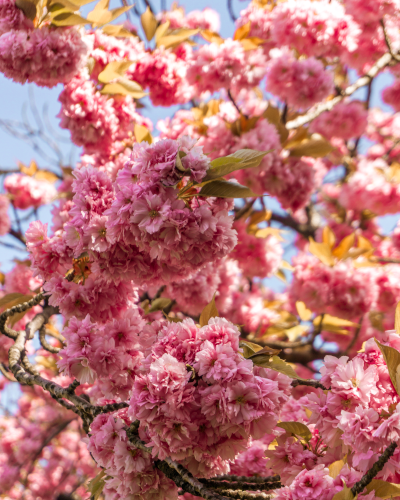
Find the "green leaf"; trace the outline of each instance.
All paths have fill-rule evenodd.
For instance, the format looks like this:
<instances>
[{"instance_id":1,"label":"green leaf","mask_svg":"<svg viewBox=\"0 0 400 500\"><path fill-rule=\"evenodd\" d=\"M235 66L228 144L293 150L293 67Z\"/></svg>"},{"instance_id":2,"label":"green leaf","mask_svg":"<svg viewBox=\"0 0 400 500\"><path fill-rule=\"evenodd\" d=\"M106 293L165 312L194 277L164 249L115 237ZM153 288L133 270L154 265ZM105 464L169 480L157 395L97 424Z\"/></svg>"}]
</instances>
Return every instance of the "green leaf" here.
<instances>
[{"instance_id":1,"label":"green leaf","mask_svg":"<svg viewBox=\"0 0 400 500\"><path fill-rule=\"evenodd\" d=\"M307 442L311 441L312 434L308 427L304 424L299 422L292 421L290 422L281 422L276 425L283 429L287 432L299 437Z\"/></svg>"},{"instance_id":2,"label":"green leaf","mask_svg":"<svg viewBox=\"0 0 400 500\"><path fill-rule=\"evenodd\" d=\"M91 500L98 500L102 492L105 485L105 482L106 474L104 470L100 470L102 471L94 477L88 484L88 490L90 491L91 495Z\"/></svg>"},{"instance_id":3,"label":"green leaf","mask_svg":"<svg viewBox=\"0 0 400 500\"><path fill-rule=\"evenodd\" d=\"M246 341L240 341L239 343L239 347L243 348L243 357L247 359L258 351L262 350L262 347L256 344Z\"/></svg>"},{"instance_id":4,"label":"green leaf","mask_svg":"<svg viewBox=\"0 0 400 500\"><path fill-rule=\"evenodd\" d=\"M219 317L219 313L216 306L215 301L215 292L214 295L211 301L203 310L200 315L199 322L200 326L202 327L208 324L210 318L215 317Z\"/></svg>"},{"instance_id":5,"label":"green leaf","mask_svg":"<svg viewBox=\"0 0 400 500\"><path fill-rule=\"evenodd\" d=\"M371 491L375 491L375 496L380 498L385 499L393 497L400 497L400 484L391 483L381 480L374 479L367 485L366 489L369 494Z\"/></svg>"},{"instance_id":6,"label":"green leaf","mask_svg":"<svg viewBox=\"0 0 400 500\"><path fill-rule=\"evenodd\" d=\"M256 151L249 149L241 149L230 155L216 159L211 162L211 168L207 171L207 175L202 181L206 181L219 178L238 170L257 167L261 162L265 155L272 151Z\"/></svg>"},{"instance_id":7,"label":"green leaf","mask_svg":"<svg viewBox=\"0 0 400 500\"><path fill-rule=\"evenodd\" d=\"M290 153L290 156L300 157L303 156L307 156L316 158L323 157L327 155L335 149L326 139L311 139L289 149Z\"/></svg>"},{"instance_id":8,"label":"green leaf","mask_svg":"<svg viewBox=\"0 0 400 500\"><path fill-rule=\"evenodd\" d=\"M86 19L77 14L70 12L64 12L58 14L52 19L51 23L56 26L67 26L84 25L89 23L90 22Z\"/></svg>"},{"instance_id":9,"label":"green leaf","mask_svg":"<svg viewBox=\"0 0 400 500\"><path fill-rule=\"evenodd\" d=\"M98 75L98 81L105 84L111 82L109 81L115 80L121 78L133 63L132 61L128 61L113 61L108 64L102 72Z\"/></svg>"},{"instance_id":10,"label":"green leaf","mask_svg":"<svg viewBox=\"0 0 400 500\"><path fill-rule=\"evenodd\" d=\"M35 19L37 10L36 5L36 4L37 3L26 0L16 0L15 4L18 8L22 10L25 16L29 19L33 21Z\"/></svg>"},{"instance_id":11,"label":"green leaf","mask_svg":"<svg viewBox=\"0 0 400 500\"><path fill-rule=\"evenodd\" d=\"M286 375L294 379L302 379L295 372L292 367L280 358L277 356L273 356L271 360L269 355L259 356L252 360L255 365L258 366L271 369L277 371Z\"/></svg>"},{"instance_id":12,"label":"green leaf","mask_svg":"<svg viewBox=\"0 0 400 500\"><path fill-rule=\"evenodd\" d=\"M375 341L382 353L385 361L387 365L390 377L393 385L397 393L399 394L400 386L400 352L394 348L381 344L376 338Z\"/></svg>"},{"instance_id":13,"label":"green leaf","mask_svg":"<svg viewBox=\"0 0 400 500\"><path fill-rule=\"evenodd\" d=\"M342 490L337 493L333 496L332 500L352 500L354 499L354 495L352 494L351 489L347 487L343 479L342 480L344 485Z\"/></svg>"},{"instance_id":14,"label":"green leaf","mask_svg":"<svg viewBox=\"0 0 400 500\"><path fill-rule=\"evenodd\" d=\"M151 306L148 312L150 313L153 312L162 310L168 307L171 303L171 299L164 297L160 297L152 301Z\"/></svg>"},{"instance_id":15,"label":"green leaf","mask_svg":"<svg viewBox=\"0 0 400 500\"><path fill-rule=\"evenodd\" d=\"M109 4L109 0L100 0L95 6L93 10L87 14L87 19L96 26L100 26L107 23L111 21L112 17L111 13L108 9Z\"/></svg>"},{"instance_id":16,"label":"green leaf","mask_svg":"<svg viewBox=\"0 0 400 500\"><path fill-rule=\"evenodd\" d=\"M236 183L223 180L214 180L202 187L199 193L199 196L211 197L230 198L239 198L256 197L258 196L249 189L249 188Z\"/></svg>"},{"instance_id":17,"label":"green leaf","mask_svg":"<svg viewBox=\"0 0 400 500\"><path fill-rule=\"evenodd\" d=\"M137 82L131 81L126 78L120 78L118 82L106 84L101 91L101 94L106 94L115 95L113 94L129 95L135 99L139 99L147 95L142 89L142 88Z\"/></svg>"}]
</instances>

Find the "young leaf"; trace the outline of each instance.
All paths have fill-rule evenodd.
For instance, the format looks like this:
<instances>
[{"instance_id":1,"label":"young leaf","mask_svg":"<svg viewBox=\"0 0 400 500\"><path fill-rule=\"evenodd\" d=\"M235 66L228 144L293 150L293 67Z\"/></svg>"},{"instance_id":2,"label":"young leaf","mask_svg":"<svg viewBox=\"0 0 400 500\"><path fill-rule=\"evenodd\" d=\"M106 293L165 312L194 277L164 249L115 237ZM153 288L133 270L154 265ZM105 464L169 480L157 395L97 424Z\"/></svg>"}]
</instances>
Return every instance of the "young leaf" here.
<instances>
[{"instance_id":1,"label":"young leaf","mask_svg":"<svg viewBox=\"0 0 400 500\"><path fill-rule=\"evenodd\" d=\"M262 347L256 344L246 341L240 341L239 343L239 347L243 348L243 354L244 358L248 359L249 357L262 349Z\"/></svg>"},{"instance_id":2,"label":"young leaf","mask_svg":"<svg viewBox=\"0 0 400 500\"><path fill-rule=\"evenodd\" d=\"M388 368L389 374L393 385L397 393L400 394L400 352L393 348L382 344L377 340L375 338L375 341L381 351Z\"/></svg>"},{"instance_id":3,"label":"young leaf","mask_svg":"<svg viewBox=\"0 0 400 500\"><path fill-rule=\"evenodd\" d=\"M28 0L16 0L15 4L18 8L22 10L25 16L29 19L33 21L35 19L36 15L36 3Z\"/></svg>"},{"instance_id":4,"label":"young leaf","mask_svg":"<svg viewBox=\"0 0 400 500\"><path fill-rule=\"evenodd\" d=\"M34 178L38 180L42 180L46 181L50 183L55 183L58 179L57 175L50 171L44 170L39 170L34 176Z\"/></svg>"},{"instance_id":5,"label":"young leaf","mask_svg":"<svg viewBox=\"0 0 400 500\"><path fill-rule=\"evenodd\" d=\"M301 336L308 331L308 327L305 325L297 325L285 330L284 331L284 332L290 341L293 342Z\"/></svg>"},{"instance_id":6,"label":"young leaf","mask_svg":"<svg viewBox=\"0 0 400 500\"><path fill-rule=\"evenodd\" d=\"M102 471L94 477L88 484L88 490L90 491L92 500L98 500L102 492L105 485L105 480L106 474L104 470L100 470Z\"/></svg>"},{"instance_id":7,"label":"young leaf","mask_svg":"<svg viewBox=\"0 0 400 500\"><path fill-rule=\"evenodd\" d=\"M0 300L0 308L3 309L8 309L14 306L28 301L32 299L32 295L23 294L19 293L10 293L3 296Z\"/></svg>"},{"instance_id":8,"label":"young leaf","mask_svg":"<svg viewBox=\"0 0 400 500\"><path fill-rule=\"evenodd\" d=\"M200 34L205 40L211 43L215 43L217 45L221 45L224 43L224 39L217 33L209 30L201 30Z\"/></svg>"},{"instance_id":9,"label":"young leaf","mask_svg":"<svg viewBox=\"0 0 400 500\"><path fill-rule=\"evenodd\" d=\"M88 20L77 14L75 14L71 12L64 12L58 14L52 19L51 23L56 26L71 26L88 24L89 22Z\"/></svg>"},{"instance_id":10,"label":"young leaf","mask_svg":"<svg viewBox=\"0 0 400 500\"><path fill-rule=\"evenodd\" d=\"M279 427L283 429L287 432L299 437L307 442L308 442L312 439L312 434L308 427L304 424L299 422L293 422L281 422L277 424L277 427Z\"/></svg>"},{"instance_id":11,"label":"young leaf","mask_svg":"<svg viewBox=\"0 0 400 500\"><path fill-rule=\"evenodd\" d=\"M100 26L107 23L111 21L112 17L111 13L108 9L109 4L109 0L100 0L95 6L93 10L87 14L87 19L96 26Z\"/></svg>"},{"instance_id":12,"label":"young leaf","mask_svg":"<svg viewBox=\"0 0 400 500\"><path fill-rule=\"evenodd\" d=\"M263 356L267 355L271 357L280 353L281 351L281 349L276 349L266 346L256 352L254 354L250 355L249 359L253 359L252 360L258 356Z\"/></svg>"},{"instance_id":13,"label":"young leaf","mask_svg":"<svg viewBox=\"0 0 400 500\"><path fill-rule=\"evenodd\" d=\"M164 297L159 297L152 301L151 306L148 312L150 312L149 313L158 311L163 310L168 307L171 303L171 299Z\"/></svg>"},{"instance_id":14,"label":"young leaf","mask_svg":"<svg viewBox=\"0 0 400 500\"><path fill-rule=\"evenodd\" d=\"M129 10L134 6L132 5L128 6L124 6L112 9L111 8L110 14L111 12L111 20L106 22L111 22L118 18L119 16L123 14Z\"/></svg>"},{"instance_id":15,"label":"young leaf","mask_svg":"<svg viewBox=\"0 0 400 500\"><path fill-rule=\"evenodd\" d=\"M240 198L257 197L257 195L251 191L251 189L236 183L223 180L214 180L202 187L200 193L199 191L199 196L211 197L230 198Z\"/></svg>"},{"instance_id":16,"label":"young leaf","mask_svg":"<svg viewBox=\"0 0 400 500\"><path fill-rule=\"evenodd\" d=\"M129 31L129 30L125 29L123 25L117 25L109 24L107 25L102 27L102 32L110 36L119 37L124 37L124 38L136 36L134 34Z\"/></svg>"},{"instance_id":17,"label":"young leaf","mask_svg":"<svg viewBox=\"0 0 400 500\"><path fill-rule=\"evenodd\" d=\"M329 154L335 148L325 139L311 139L301 143L300 145L289 148L290 156L300 157L303 156L307 156L315 158L323 157Z\"/></svg>"},{"instance_id":18,"label":"young leaf","mask_svg":"<svg viewBox=\"0 0 400 500\"><path fill-rule=\"evenodd\" d=\"M394 497L400 497L400 484L391 483L381 480L374 479L367 485L366 489L368 493L374 490L374 496L383 499Z\"/></svg>"},{"instance_id":19,"label":"young leaf","mask_svg":"<svg viewBox=\"0 0 400 500\"><path fill-rule=\"evenodd\" d=\"M352 500L354 499L354 495L352 494L351 489L347 487L343 479L343 489L337 493L333 496L332 500Z\"/></svg>"},{"instance_id":20,"label":"young leaf","mask_svg":"<svg viewBox=\"0 0 400 500\"><path fill-rule=\"evenodd\" d=\"M247 36L250 32L251 27L251 23L250 21L238 28L236 30L234 34L234 40L241 40L247 37Z\"/></svg>"},{"instance_id":21,"label":"young leaf","mask_svg":"<svg viewBox=\"0 0 400 500\"><path fill-rule=\"evenodd\" d=\"M325 329L329 326L342 327L359 327L359 324L345 319L332 316L328 314L324 314L324 316L322 324L322 328ZM316 327L320 325L321 316L319 316L314 319L313 323Z\"/></svg>"},{"instance_id":22,"label":"young leaf","mask_svg":"<svg viewBox=\"0 0 400 500\"><path fill-rule=\"evenodd\" d=\"M271 360L269 356L260 356L258 359L252 360L255 365L258 366L271 369L277 371L295 379L301 379L295 372L291 366L277 356L273 356Z\"/></svg>"},{"instance_id":23,"label":"young leaf","mask_svg":"<svg viewBox=\"0 0 400 500\"><path fill-rule=\"evenodd\" d=\"M399 301L396 307L395 314L395 329L396 333L400 334L400 303Z\"/></svg>"},{"instance_id":24,"label":"young leaf","mask_svg":"<svg viewBox=\"0 0 400 500\"><path fill-rule=\"evenodd\" d=\"M188 29L184 28L178 31L180 32L176 34L167 35L159 38L157 43L157 47L163 46L166 49L171 48L179 44L188 40L192 36L196 35L201 30L197 29Z\"/></svg>"},{"instance_id":25,"label":"young leaf","mask_svg":"<svg viewBox=\"0 0 400 500\"><path fill-rule=\"evenodd\" d=\"M155 32L155 39L157 45L159 39L163 37L167 32L170 26L170 21L168 20L162 24L158 26Z\"/></svg>"},{"instance_id":26,"label":"young leaf","mask_svg":"<svg viewBox=\"0 0 400 500\"><path fill-rule=\"evenodd\" d=\"M335 261L331 251L330 247L323 243L319 243L314 240L310 237L309 249L310 253L317 257L322 263L328 266L333 266L335 263Z\"/></svg>"},{"instance_id":27,"label":"young leaf","mask_svg":"<svg viewBox=\"0 0 400 500\"><path fill-rule=\"evenodd\" d=\"M273 236L279 241L285 241L283 237L281 235L282 230L281 230L277 228L269 227L265 227L267 228L262 228L257 230L254 234L257 238L261 238L263 239L268 237L269 236Z\"/></svg>"},{"instance_id":28,"label":"young leaf","mask_svg":"<svg viewBox=\"0 0 400 500\"><path fill-rule=\"evenodd\" d=\"M208 324L210 318L216 317L220 317L215 303L215 293L211 301L203 310L200 315L199 322L200 326L202 327Z\"/></svg>"},{"instance_id":29,"label":"young leaf","mask_svg":"<svg viewBox=\"0 0 400 500\"><path fill-rule=\"evenodd\" d=\"M101 91L101 94L106 94L115 95L113 94L129 95L136 99L139 99L147 95L141 88L140 85L135 82L129 80L124 78L115 83L110 83L105 85Z\"/></svg>"},{"instance_id":30,"label":"young leaf","mask_svg":"<svg viewBox=\"0 0 400 500\"><path fill-rule=\"evenodd\" d=\"M134 134L135 138L138 143L145 141L149 143L150 144L152 144L153 140L150 132L148 128L142 125L136 124L134 126Z\"/></svg>"},{"instance_id":31,"label":"young leaf","mask_svg":"<svg viewBox=\"0 0 400 500\"><path fill-rule=\"evenodd\" d=\"M342 239L338 246L332 251L332 253L336 258L341 259L346 258L347 255L350 249L354 246L355 240L355 234L353 233L349 235Z\"/></svg>"},{"instance_id":32,"label":"young leaf","mask_svg":"<svg viewBox=\"0 0 400 500\"><path fill-rule=\"evenodd\" d=\"M105 84L117 79L121 78L133 63L132 61L128 61L113 61L108 64L105 68L98 76L98 81Z\"/></svg>"},{"instance_id":33,"label":"young leaf","mask_svg":"<svg viewBox=\"0 0 400 500\"><path fill-rule=\"evenodd\" d=\"M154 15L151 11L149 7L147 7L145 12L141 15L141 24L147 40L150 41L153 37L155 35L158 24L158 23Z\"/></svg>"},{"instance_id":34,"label":"young leaf","mask_svg":"<svg viewBox=\"0 0 400 500\"><path fill-rule=\"evenodd\" d=\"M332 249L334 247L336 240L335 234L329 226L325 226L323 229L322 237L323 241L324 244L328 246Z\"/></svg>"},{"instance_id":35,"label":"young leaf","mask_svg":"<svg viewBox=\"0 0 400 500\"><path fill-rule=\"evenodd\" d=\"M296 309L301 320L304 321L308 321L311 319L313 312L307 308L304 302L298 301L297 301L295 305L296 305Z\"/></svg>"},{"instance_id":36,"label":"young leaf","mask_svg":"<svg viewBox=\"0 0 400 500\"><path fill-rule=\"evenodd\" d=\"M345 464L344 460L338 460L329 465L329 476L335 479L340 473Z\"/></svg>"}]
</instances>

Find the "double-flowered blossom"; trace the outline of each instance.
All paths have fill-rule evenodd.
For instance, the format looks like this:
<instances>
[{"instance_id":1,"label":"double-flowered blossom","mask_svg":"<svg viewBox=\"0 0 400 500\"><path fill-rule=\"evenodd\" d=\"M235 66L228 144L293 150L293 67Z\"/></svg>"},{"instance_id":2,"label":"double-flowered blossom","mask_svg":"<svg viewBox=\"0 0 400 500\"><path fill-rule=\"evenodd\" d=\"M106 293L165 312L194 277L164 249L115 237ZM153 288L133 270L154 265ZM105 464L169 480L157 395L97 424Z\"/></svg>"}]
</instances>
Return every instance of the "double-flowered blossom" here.
<instances>
[{"instance_id":1,"label":"double-flowered blossom","mask_svg":"<svg viewBox=\"0 0 400 500\"><path fill-rule=\"evenodd\" d=\"M235 40L227 39L220 45L213 43L200 47L199 50L193 53L193 58L189 65L187 77L189 81L199 93L208 92L212 93L221 89L233 89L238 91L241 89L249 89L257 85L265 75L266 67L266 59L261 49L257 49L246 51L241 43Z\"/></svg>"},{"instance_id":2,"label":"double-flowered blossom","mask_svg":"<svg viewBox=\"0 0 400 500\"><path fill-rule=\"evenodd\" d=\"M236 454L245 448L249 436L258 439L274 427L278 417L278 408L288 397L280 390L277 381L270 377L267 370L256 375L252 361L244 359L239 350L239 332L236 326L223 318L211 318L206 326L198 328L191 319L185 319L182 323L152 324L158 338L143 366L143 373L135 379L128 415L133 419L140 419L139 435L149 440L154 457L164 458L168 456L181 462L194 474L211 475L228 470L228 460L234 459Z\"/></svg>"},{"instance_id":3,"label":"double-flowered blossom","mask_svg":"<svg viewBox=\"0 0 400 500\"><path fill-rule=\"evenodd\" d=\"M333 81L332 74L325 70L323 65L320 61L313 57L306 59L297 60L292 53L274 49L274 56L268 64L267 78L266 87L267 91L277 96L280 100L297 109L305 109L326 98L333 90Z\"/></svg>"},{"instance_id":4,"label":"double-flowered blossom","mask_svg":"<svg viewBox=\"0 0 400 500\"><path fill-rule=\"evenodd\" d=\"M33 82L40 86L52 87L60 83L65 83L78 72L86 60L87 46L83 41L81 33L76 28L52 28L45 26L40 29L35 29L32 23L16 5L15 0L2 0L0 7L0 71L7 77L19 83Z\"/></svg>"},{"instance_id":5,"label":"double-flowered blossom","mask_svg":"<svg viewBox=\"0 0 400 500\"><path fill-rule=\"evenodd\" d=\"M179 141L163 140L151 145L143 143L134 146L131 159L119 173L114 186L106 174L91 167L82 168L77 171L73 189L75 193L71 220L66 226L67 242L77 258L83 251L89 251L94 263L92 269L94 273L101 273L105 279L118 281L123 280L133 280L138 286L145 282L149 285L188 277L207 263L225 256L232 250L237 240L236 233L232 228L232 218L228 213L232 206L231 202L214 198L206 199L197 197L197 191L193 192L194 197L185 202L178 198L178 184L188 178L200 183L210 165L209 159L202 153L202 148L195 145L195 141L183 136Z\"/></svg>"},{"instance_id":6,"label":"double-flowered blossom","mask_svg":"<svg viewBox=\"0 0 400 500\"><path fill-rule=\"evenodd\" d=\"M343 102L334 107L331 111L323 113L313 121L310 127L310 131L318 133L328 138L336 137L344 139L348 139L361 136L364 133L367 126L367 121L368 113L360 102L354 101L352 102Z\"/></svg>"},{"instance_id":7,"label":"double-flowered blossom","mask_svg":"<svg viewBox=\"0 0 400 500\"><path fill-rule=\"evenodd\" d=\"M42 181L26 175L16 173L7 176L4 182L4 188L10 196L11 201L15 208L23 209L32 208L37 208L42 205L49 203L55 199L57 195L57 190L52 184L47 181Z\"/></svg>"}]
</instances>

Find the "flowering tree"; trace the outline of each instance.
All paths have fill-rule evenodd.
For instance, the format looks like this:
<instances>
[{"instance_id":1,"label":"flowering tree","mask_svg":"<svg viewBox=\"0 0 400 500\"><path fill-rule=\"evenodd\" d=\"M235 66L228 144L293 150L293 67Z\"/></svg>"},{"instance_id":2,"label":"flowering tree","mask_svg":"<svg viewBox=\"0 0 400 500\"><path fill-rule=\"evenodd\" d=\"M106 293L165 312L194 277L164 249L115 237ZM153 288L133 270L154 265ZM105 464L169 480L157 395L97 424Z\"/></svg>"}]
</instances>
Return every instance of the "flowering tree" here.
<instances>
[{"instance_id":1,"label":"flowering tree","mask_svg":"<svg viewBox=\"0 0 400 500\"><path fill-rule=\"evenodd\" d=\"M78 164L44 169L37 162L0 172L4 179L0 203L0 243L29 252L0 278L0 389L20 384L22 393L15 413L3 412L0 422L0 497L7 499L175 500L181 498L260 500L344 500L400 497L400 307L400 226L386 235L377 217L400 212L400 45L398 0L253 0L241 13L231 39L219 36L219 15L211 9L186 13L181 7L155 12L149 1L145 11L127 4L110 10L108 0L101 0L90 10L87 0L0 0L0 72L17 83L31 82L49 88L61 83L59 120L81 152ZM382 98L395 112L387 113L370 106L373 85L381 71L392 76L393 83L383 89ZM181 106L175 113L155 125L142 114L141 100L147 94L153 106ZM52 227L37 220L37 209L52 203ZM273 275L286 282L284 293L268 288L264 279ZM366 100L356 100L352 94L365 87ZM143 40L129 19L136 14ZM290 264L284 253L293 247Z\"/></svg>"}]
</instances>

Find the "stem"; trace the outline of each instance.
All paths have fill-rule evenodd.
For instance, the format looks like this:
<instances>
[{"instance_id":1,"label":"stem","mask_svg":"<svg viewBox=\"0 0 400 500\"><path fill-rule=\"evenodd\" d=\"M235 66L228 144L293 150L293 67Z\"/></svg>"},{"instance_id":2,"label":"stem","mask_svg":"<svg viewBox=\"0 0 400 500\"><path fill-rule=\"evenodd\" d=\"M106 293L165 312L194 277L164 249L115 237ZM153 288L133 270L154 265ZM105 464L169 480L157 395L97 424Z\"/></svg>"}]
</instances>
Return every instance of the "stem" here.
<instances>
[{"instance_id":1,"label":"stem","mask_svg":"<svg viewBox=\"0 0 400 500\"><path fill-rule=\"evenodd\" d=\"M227 92L227 94L231 102L232 102L239 114L247 119L249 118L248 115L244 114L240 109L238 105L234 99L231 93L230 88Z\"/></svg>"}]
</instances>

